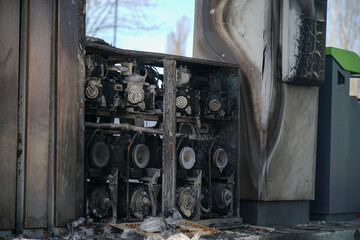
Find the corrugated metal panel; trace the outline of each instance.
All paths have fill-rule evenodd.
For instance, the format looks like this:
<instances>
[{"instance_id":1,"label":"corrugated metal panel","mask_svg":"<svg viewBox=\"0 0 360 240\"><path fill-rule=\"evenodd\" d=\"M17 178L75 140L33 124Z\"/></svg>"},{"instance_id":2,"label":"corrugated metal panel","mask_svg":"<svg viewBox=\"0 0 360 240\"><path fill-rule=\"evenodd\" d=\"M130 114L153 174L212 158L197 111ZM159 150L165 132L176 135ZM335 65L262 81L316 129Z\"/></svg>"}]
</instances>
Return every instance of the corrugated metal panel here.
<instances>
[{"instance_id":1,"label":"corrugated metal panel","mask_svg":"<svg viewBox=\"0 0 360 240\"><path fill-rule=\"evenodd\" d=\"M27 145L26 167L25 228L43 228L47 227L47 200L48 178L48 158L49 136L49 105L51 50L51 23L52 1L43 0L29 2L28 33L27 84L27 119L26 123Z\"/></svg>"},{"instance_id":2,"label":"corrugated metal panel","mask_svg":"<svg viewBox=\"0 0 360 240\"><path fill-rule=\"evenodd\" d=\"M0 81L1 85L0 90L0 175L0 229L15 229L15 214L16 192L16 172L17 150L17 120L18 98L18 84L19 54L20 0L2 0L0 3L0 31L2 34L0 38Z\"/></svg>"},{"instance_id":3,"label":"corrugated metal panel","mask_svg":"<svg viewBox=\"0 0 360 240\"><path fill-rule=\"evenodd\" d=\"M56 105L56 153L56 189L55 222L56 226L65 226L67 222L74 220L76 211L76 181L77 177L76 173L77 155L77 87L78 65L78 6L76 1L68 0L62 0L58 2L57 62L56 79L56 96L57 100Z\"/></svg>"}]
</instances>

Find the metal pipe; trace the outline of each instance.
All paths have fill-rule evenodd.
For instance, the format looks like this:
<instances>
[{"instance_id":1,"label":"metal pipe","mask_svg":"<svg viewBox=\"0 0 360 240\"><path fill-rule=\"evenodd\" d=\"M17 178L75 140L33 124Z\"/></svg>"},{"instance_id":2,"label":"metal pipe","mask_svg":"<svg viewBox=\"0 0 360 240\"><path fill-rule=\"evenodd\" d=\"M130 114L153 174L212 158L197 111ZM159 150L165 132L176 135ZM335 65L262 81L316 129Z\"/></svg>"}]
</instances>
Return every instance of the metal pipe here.
<instances>
[{"instance_id":1,"label":"metal pipe","mask_svg":"<svg viewBox=\"0 0 360 240\"><path fill-rule=\"evenodd\" d=\"M121 124L105 123L96 123L86 122L85 125L86 128L92 128L111 129L104 132L106 134L118 134L122 132L120 131L135 131L141 133L155 134L159 135L163 135L163 131L158 129L135 126L130 124L125 123ZM176 137L185 137L183 138L190 137L186 134L176 133Z\"/></svg>"},{"instance_id":2,"label":"metal pipe","mask_svg":"<svg viewBox=\"0 0 360 240\"><path fill-rule=\"evenodd\" d=\"M134 131L143 133L156 134L162 135L163 133L163 131L158 129L149 128L136 126L130 124L124 123L119 124L107 123L97 123L85 122L85 127L90 128L95 128L110 129L115 130L130 131Z\"/></svg>"},{"instance_id":3,"label":"metal pipe","mask_svg":"<svg viewBox=\"0 0 360 240\"><path fill-rule=\"evenodd\" d=\"M129 170L130 154L130 149L133 144L133 143L135 139L139 133L140 132L136 132L132 138L129 145L128 144L127 152L126 169L126 220L130 219L129 218L129 176L130 168Z\"/></svg>"},{"instance_id":4,"label":"metal pipe","mask_svg":"<svg viewBox=\"0 0 360 240\"><path fill-rule=\"evenodd\" d=\"M212 171L211 156L211 152L213 147L215 143L215 142L219 136L218 134L217 136L215 136L210 147L209 152L209 209L208 207L210 214L210 218L212 218Z\"/></svg>"}]
</instances>

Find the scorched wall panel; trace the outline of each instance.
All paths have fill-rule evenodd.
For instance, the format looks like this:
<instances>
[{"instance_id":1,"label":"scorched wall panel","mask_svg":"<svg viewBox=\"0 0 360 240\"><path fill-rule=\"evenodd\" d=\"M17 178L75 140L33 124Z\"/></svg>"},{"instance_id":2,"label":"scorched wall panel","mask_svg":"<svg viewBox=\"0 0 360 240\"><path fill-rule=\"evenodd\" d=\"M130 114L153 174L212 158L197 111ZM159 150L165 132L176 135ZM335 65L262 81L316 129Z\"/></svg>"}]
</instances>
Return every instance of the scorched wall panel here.
<instances>
[{"instance_id":1,"label":"scorched wall panel","mask_svg":"<svg viewBox=\"0 0 360 240\"><path fill-rule=\"evenodd\" d=\"M13 229L15 225L16 182L17 141L17 121L18 99L19 41L20 0L2 0L0 3L0 32L2 33L0 39L0 81L1 85L0 90L0 175L0 229Z\"/></svg>"}]
</instances>

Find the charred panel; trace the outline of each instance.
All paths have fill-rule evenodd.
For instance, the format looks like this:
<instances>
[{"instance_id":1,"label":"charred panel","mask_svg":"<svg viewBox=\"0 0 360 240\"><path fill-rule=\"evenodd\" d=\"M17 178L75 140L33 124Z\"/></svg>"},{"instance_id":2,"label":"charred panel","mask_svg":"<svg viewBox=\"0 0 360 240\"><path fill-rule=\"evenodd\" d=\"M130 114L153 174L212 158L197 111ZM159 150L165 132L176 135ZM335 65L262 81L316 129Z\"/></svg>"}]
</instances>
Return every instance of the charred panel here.
<instances>
[{"instance_id":1,"label":"charred panel","mask_svg":"<svg viewBox=\"0 0 360 240\"><path fill-rule=\"evenodd\" d=\"M56 204L55 221L57 226L65 226L67 222L71 221L75 219L76 202L75 201L76 191L77 151L77 90L78 58L78 17L77 2L69 0L62 0L58 2L58 18L57 41L56 86L56 173Z\"/></svg>"},{"instance_id":2,"label":"charred panel","mask_svg":"<svg viewBox=\"0 0 360 240\"><path fill-rule=\"evenodd\" d=\"M49 112L50 70L51 36L51 25L52 1L44 0L39 1L33 1L29 3L28 34L27 83L27 119L26 123L27 145L26 168L26 179L25 228L43 228L47 227L47 211L48 167L49 129Z\"/></svg>"},{"instance_id":3,"label":"charred panel","mask_svg":"<svg viewBox=\"0 0 360 240\"><path fill-rule=\"evenodd\" d=\"M324 82L325 56L326 14L326 1L318 0L305 1L301 2L293 0L284 0L282 5L282 27L283 31L282 38L282 80L285 82L303 85L318 86Z\"/></svg>"},{"instance_id":4,"label":"charred panel","mask_svg":"<svg viewBox=\"0 0 360 240\"><path fill-rule=\"evenodd\" d=\"M1 48L0 55L0 81L2 85L0 89L0 122L0 187L1 191L0 198L0 229L15 229L16 181L16 167L17 155L22 154L23 148L20 149L21 153L17 152L17 141L21 142L18 144L24 144L24 139L17 139L17 121L18 99L19 53L20 21L20 0L5 0L0 2L0 31L3 33L0 39L0 44Z\"/></svg>"},{"instance_id":5,"label":"charred panel","mask_svg":"<svg viewBox=\"0 0 360 240\"><path fill-rule=\"evenodd\" d=\"M326 1L319 0L299 1L286 0L280 1L241 1L231 0L227 1L215 0L208 1L196 0L196 18L194 40L194 56L240 64L241 72L239 79L241 87L241 161L241 199L256 200L309 200L313 198L313 191L314 181L310 177L314 172L315 150L313 136L316 129L317 104L318 92L310 85L317 86L323 81L326 7ZM282 171L291 172L297 169L297 174L289 174L275 180L274 175L283 175ZM300 183L291 185L296 187L285 186L280 189L277 183L294 182ZM301 132L296 138L292 137L297 131ZM305 110L302 114L298 114L299 109ZM298 116L295 122L293 116ZM311 86L294 86L299 85L309 85Z\"/></svg>"}]
</instances>

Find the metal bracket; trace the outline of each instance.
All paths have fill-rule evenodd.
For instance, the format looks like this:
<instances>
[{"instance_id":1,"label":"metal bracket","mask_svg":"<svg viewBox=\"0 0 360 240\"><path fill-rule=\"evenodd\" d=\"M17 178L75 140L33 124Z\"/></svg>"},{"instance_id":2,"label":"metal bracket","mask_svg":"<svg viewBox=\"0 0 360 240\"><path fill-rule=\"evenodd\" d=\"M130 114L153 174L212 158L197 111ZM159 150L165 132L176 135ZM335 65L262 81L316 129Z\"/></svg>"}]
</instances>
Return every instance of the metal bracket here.
<instances>
[{"instance_id":1,"label":"metal bracket","mask_svg":"<svg viewBox=\"0 0 360 240\"><path fill-rule=\"evenodd\" d=\"M150 168L148 169L147 170L147 177L145 177L141 179L148 188L148 192L150 197L152 212L152 216L156 216L157 214L157 198L159 193L161 189L161 184L158 184L158 179L161 175L161 169L158 169Z\"/></svg>"},{"instance_id":2,"label":"metal bracket","mask_svg":"<svg viewBox=\"0 0 360 240\"><path fill-rule=\"evenodd\" d=\"M114 174L109 176L108 181L109 179L109 186L111 199L112 209L112 219L111 223L116 223L117 217L117 211L118 193L118 169L115 169L115 170Z\"/></svg>"}]
</instances>

